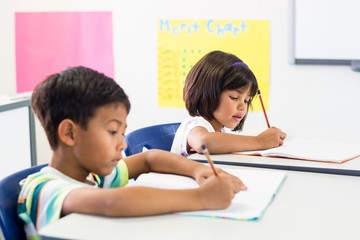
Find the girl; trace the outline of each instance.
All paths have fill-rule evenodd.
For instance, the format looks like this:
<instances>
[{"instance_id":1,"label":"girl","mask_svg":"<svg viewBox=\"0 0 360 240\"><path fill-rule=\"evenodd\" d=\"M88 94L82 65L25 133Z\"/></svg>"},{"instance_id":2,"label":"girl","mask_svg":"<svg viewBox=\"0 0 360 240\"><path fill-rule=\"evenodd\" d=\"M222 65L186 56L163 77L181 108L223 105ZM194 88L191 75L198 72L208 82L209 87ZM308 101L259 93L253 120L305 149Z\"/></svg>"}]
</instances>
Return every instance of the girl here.
<instances>
[{"instance_id":1,"label":"girl","mask_svg":"<svg viewBox=\"0 0 360 240\"><path fill-rule=\"evenodd\" d=\"M186 156L195 152L202 152L202 144L206 145L210 153L228 153L240 151L265 149L281 146L287 134L275 127L268 128L268 129L256 136L243 136L238 134L226 133L225 128L231 129L234 131L241 131L243 127L252 100L256 94L258 89L257 81L254 75L247 65L235 55L219 51L213 51L206 55L196 63L187 76L183 91L183 96L186 107L191 117L184 121L180 126L176 132L171 151Z\"/></svg>"}]
</instances>

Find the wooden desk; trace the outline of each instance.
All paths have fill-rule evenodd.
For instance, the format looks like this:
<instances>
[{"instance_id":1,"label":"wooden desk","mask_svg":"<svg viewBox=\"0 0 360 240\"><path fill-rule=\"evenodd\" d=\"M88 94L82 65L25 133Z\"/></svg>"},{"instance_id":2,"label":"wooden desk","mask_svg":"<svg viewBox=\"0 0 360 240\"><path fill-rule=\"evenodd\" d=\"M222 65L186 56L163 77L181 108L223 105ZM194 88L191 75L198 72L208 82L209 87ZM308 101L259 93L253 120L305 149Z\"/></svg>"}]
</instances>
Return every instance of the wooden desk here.
<instances>
[{"instance_id":1,"label":"wooden desk","mask_svg":"<svg viewBox=\"0 0 360 240\"><path fill-rule=\"evenodd\" d=\"M332 240L345 239L350 240L359 238L358 230L359 226L358 219L360 215L360 177L289 171L287 178L280 190L262 218L257 221L242 221L181 216L173 214L148 217L124 218L110 218L78 214L72 214L44 228L40 232L42 239L126 239L155 239L159 240L166 239L176 240L195 239L217 240L222 239L247 239L256 240L271 239L278 240L282 239L303 240L321 239Z\"/></svg>"},{"instance_id":2,"label":"wooden desk","mask_svg":"<svg viewBox=\"0 0 360 240\"><path fill-rule=\"evenodd\" d=\"M341 164L321 162L309 161L298 160L282 158L276 158L253 156L248 156L237 154L213 154L211 156L214 163L219 164L238 166L256 167L289 170L312 172L336 174L356 176L360 176L360 157ZM189 156L188 158L201 162L207 163L206 157L202 154L197 153Z\"/></svg>"}]
</instances>

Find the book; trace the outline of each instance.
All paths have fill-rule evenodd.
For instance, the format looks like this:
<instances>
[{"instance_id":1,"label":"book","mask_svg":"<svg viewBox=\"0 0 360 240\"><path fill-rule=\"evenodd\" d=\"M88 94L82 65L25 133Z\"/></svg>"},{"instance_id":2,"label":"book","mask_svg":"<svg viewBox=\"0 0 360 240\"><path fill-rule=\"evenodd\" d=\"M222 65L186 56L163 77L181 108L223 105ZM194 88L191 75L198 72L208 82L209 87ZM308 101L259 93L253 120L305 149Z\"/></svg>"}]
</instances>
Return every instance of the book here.
<instances>
[{"instance_id":1,"label":"book","mask_svg":"<svg viewBox=\"0 0 360 240\"><path fill-rule=\"evenodd\" d=\"M250 151L236 152L236 154L251 155L256 155L266 157L278 157L299 160L316 161L321 162L336 163L340 164L360 156L360 145L353 144L325 139L312 139L306 140L302 139L304 140L290 141L289 143L285 142L282 146L270 149L257 151Z\"/></svg>"},{"instance_id":2,"label":"book","mask_svg":"<svg viewBox=\"0 0 360 240\"><path fill-rule=\"evenodd\" d=\"M238 168L222 168L227 172L239 177L248 188L246 191L241 191L235 195L230 206L228 208L220 210L210 210L196 211L180 212L175 214L182 215L204 217L220 218L238 220L256 220L260 219L278 191L286 177L286 172L282 171L268 170L236 169ZM195 188L199 187L198 183L192 178L178 175L158 173L150 173L142 174L134 181L128 184L130 186L144 186L169 189L182 189Z\"/></svg>"}]
</instances>

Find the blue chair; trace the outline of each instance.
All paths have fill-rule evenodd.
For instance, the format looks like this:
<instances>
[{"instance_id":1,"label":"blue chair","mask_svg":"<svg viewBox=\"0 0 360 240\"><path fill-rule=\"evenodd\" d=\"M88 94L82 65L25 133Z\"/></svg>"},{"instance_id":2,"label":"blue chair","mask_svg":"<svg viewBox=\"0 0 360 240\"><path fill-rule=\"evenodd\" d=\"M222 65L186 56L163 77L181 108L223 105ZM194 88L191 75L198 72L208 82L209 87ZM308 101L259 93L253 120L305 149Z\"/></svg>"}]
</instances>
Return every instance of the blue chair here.
<instances>
[{"instance_id":1,"label":"blue chair","mask_svg":"<svg viewBox=\"0 0 360 240\"><path fill-rule=\"evenodd\" d=\"M136 130L126 135L127 147L125 151L126 156L128 156L142 152L143 148L150 149L158 149L170 151L175 134L180 124L179 121L175 123L171 123L155 125L142 128Z\"/></svg>"},{"instance_id":2,"label":"blue chair","mask_svg":"<svg viewBox=\"0 0 360 240\"><path fill-rule=\"evenodd\" d=\"M17 206L18 196L21 189L18 183L23 179L25 179L28 175L37 172L42 168L48 165L43 163L42 165L34 166L20 171L8 176L4 178L0 181L0 226L4 236L5 240L17 240L26 239L25 233L23 229L23 225L22 221L18 218L17 213Z\"/></svg>"}]
</instances>

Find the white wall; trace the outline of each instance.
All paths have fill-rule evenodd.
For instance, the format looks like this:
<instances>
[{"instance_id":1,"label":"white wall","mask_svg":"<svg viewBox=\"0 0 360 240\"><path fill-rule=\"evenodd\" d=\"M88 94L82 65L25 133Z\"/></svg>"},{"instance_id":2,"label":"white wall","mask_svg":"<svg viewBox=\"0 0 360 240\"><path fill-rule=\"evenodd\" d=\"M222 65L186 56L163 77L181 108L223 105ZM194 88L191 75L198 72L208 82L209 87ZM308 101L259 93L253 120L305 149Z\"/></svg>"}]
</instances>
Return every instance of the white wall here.
<instances>
[{"instance_id":1,"label":"white wall","mask_svg":"<svg viewBox=\"0 0 360 240\"><path fill-rule=\"evenodd\" d=\"M144 126L166 122L181 121L187 116L185 109L169 108L158 108L157 103L157 38L156 21L161 18L188 19L262 19L270 21L271 37L271 47L270 104L268 113L271 124L281 127L291 136L298 137L307 137L316 136L332 138L339 138L345 141L360 143L360 139L357 135L360 131L360 114L358 108L360 100L357 94L360 89L360 72L354 72L347 66L293 65L292 60L292 36L293 32L292 13L292 0L254 0L250 1L240 0L184 0L180 1L158 0L148 1L130 0L126 1L120 0L50 0L0 0L0 28L2 32L0 42L0 94L11 94L15 93L14 12L21 11L94 11L109 10L113 12L114 30L115 78L128 94L132 103L132 109L128 119L128 130L131 131ZM47 162L50 157L50 151L41 127L37 123L37 130L38 162ZM262 113L258 112L250 114L245 130L251 132L257 131L266 127Z\"/></svg>"}]
</instances>

